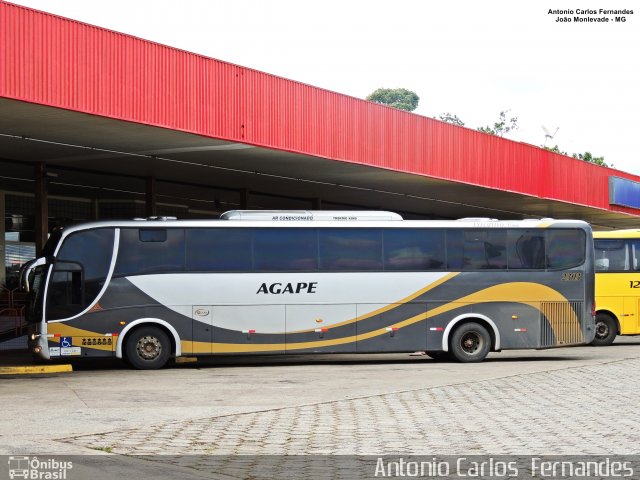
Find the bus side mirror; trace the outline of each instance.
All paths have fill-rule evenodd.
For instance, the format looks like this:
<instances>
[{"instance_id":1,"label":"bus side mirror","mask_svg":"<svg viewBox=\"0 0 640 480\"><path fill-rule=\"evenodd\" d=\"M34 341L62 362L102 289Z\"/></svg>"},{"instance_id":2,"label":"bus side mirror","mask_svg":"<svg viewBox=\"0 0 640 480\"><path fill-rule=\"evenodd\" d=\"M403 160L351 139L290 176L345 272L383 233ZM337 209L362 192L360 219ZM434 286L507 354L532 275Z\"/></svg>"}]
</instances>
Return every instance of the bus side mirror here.
<instances>
[{"instance_id":1,"label":"bus side mirror","mask_svg":"<svg viewBox=\"0 0 640 480\"><path fill-rule=\"evenodd\" d=\"M30 288L29 277L32 271L39 266L50 264L54 262L54 257L39 257L28 262L23 265L20 270L19 275L20 280L19 285L20 289L26 293L30 293Z\"/></svg>"}]
</instances>

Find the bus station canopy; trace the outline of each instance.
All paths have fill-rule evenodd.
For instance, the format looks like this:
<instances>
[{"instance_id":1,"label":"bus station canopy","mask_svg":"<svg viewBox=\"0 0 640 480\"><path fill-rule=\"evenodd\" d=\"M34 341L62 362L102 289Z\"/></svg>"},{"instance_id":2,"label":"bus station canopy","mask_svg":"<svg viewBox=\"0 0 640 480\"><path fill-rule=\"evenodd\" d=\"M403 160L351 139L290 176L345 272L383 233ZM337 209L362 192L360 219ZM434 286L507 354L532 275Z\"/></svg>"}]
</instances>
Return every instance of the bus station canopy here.
<instances>
[{"instance_id":1,"label":"bus station canopy","mask_svg":"<svg viewBox=\"0 0 640 480\"><path fill-rule=\"evenodd\" d=\"M493 217L501 219L543 217L583 219L601 228L632 228L640 224L640 193L627 204L616 199L611 185L620 180L633 191L640 177L556 154L535 146L504 139L228 63L38 11L2 2L0 6L0 139L0 189L29 189L35 163L45 162L51 192L60 195L89 190L95 197L110 192L140 191L141 180L153 178L160 194L187 199L197 196L209 198L218 210L239 208L238 191L261 197L258 208L281 208L378 209L396 211L409 218Z\"/></svg>"}]
</instances>

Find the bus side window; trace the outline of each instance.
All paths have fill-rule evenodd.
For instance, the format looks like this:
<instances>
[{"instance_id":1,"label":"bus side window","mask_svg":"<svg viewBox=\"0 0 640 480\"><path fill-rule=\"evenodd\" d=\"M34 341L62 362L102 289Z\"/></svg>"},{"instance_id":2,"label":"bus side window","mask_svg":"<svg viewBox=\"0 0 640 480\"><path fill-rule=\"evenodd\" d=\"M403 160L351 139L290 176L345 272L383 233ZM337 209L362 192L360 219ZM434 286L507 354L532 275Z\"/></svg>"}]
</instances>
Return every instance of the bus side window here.
<instances>
[{"instance_id":1,"label":"bus side window","mask_svg":"<svg viewBox=\"0 0 640 480\"><path fill-rule=\"evenodd\" d=\"M509 251L508 266L509 269L545 269L545 247L544 236L539 232L528 230L508 230L508 247Z\"/></svg>"},{"instance_id":2,"label":"bus side window","mask_svg":"<svg viewBox=\"0 0 640 480\"><path fill-rule=\"evenodd\" d=\"M595 259L595 263L596 271L629 271L631 264L629 253L629 249L625 241L617 239L594 239Z\"/></svg>"},{"instance_id":3,"label":"bus side window","mask_svg":"<svg viewBox=\"0 0 640 480\"><path fill-rule=\"evenodd\" d=\"M122 228L120 236L120 246L115 268L114 276L119 277L123 276L156 273L171 273L184 271L185 255L184 230L176 228L166 229L148 229Z\"/></svg>"},{"instance_id":4,"label":"bus side window","mask_svg":"<svg viewBox=\"0 0 640 480\"><path fill-rule=\"evenodd\" d=\"M463 268L466 270L489 269L506 269L507 265L506 256L506 230L469 230L464 232L464 261Z\"/></svg>"},{"instance_id":5,"label":"bus side window","mask_svg":"<svg viewBox=\"0 0 640 480\"><path fill-rule=\"evenodd\" d=\"M318 271L318 252L317 229L270 228L254 229L254 270L259 272L298 271Z\"/></svg>"},{"instance_id":6,"label":"bus side window","mask_svg":"<svg viewBox=\"0 0 640 480\"><path fill-rule=\"evenodd\" d=\"M252 243L253 229L245 228L190 228L185 231L186 243L186 270L190 272L196 271L207 272L248 272L252 270Z\"/></svg>"},{"instance_id":7,"label":"bus side window","mask_svg":"<svg viewBox=\"0 0 640 480\"><path fill-rule=\"evenodd\" d=\"M625 244L622 249L610 251L609 254L609 269L615 271L625 271L629 270L629 259L628 250Z\"/></svg>"},{"instance_id":8,"label":"bus side window","mask_svg":"<svg viewBox=\"0 0 640 480\"><path fill-rule=\"evenodd\" d=\"M382 230L365 228L360 229L338 228L319 229L319 245L320 267L321 271L382 271Z\"/></svg>"},{"instance_id":9,"label":"bus side window","mask_svg":"<svg viewBox=\"0 0 640 480\"><path fill-rule=\"evenodd\" d=\"M546 231L546 244L547 266L548 269L553 270L566 269L576 267L584 263L586 256L585 233L581 230L573 230L554 229Z\"/></svg>"},{"instance_id":10,"label":"bus side window","mask_svg":"<svg viewBox=\"0 0 640 480\"><path fill-rule=\"evenodd\" d=\"M446 232L446 254L447 268L448 270L457 271L462 270L463 266L463 245L464 243L463 230L457 229L448 229Z\"/></svg>"},{"instance_id":11,"label":"bus side window","mask_svg":"<svg viewBox=\"0 0 640 480\"><path fill-rule=\"evenodd\" d=\"M445 257L444 230L440 229L386 229L384 233L384 269L390 271L406 271L439 270L444 268Z\"/></svg>"},{"instance_id":12,"label":"bus side window","mask_svg":"<svg viewBox=\"0 0 640 480\"><path fill-rule=\"evenodd\" d=\"M634 271L640 271L640 240L630 240L631 254L631 269Z\"/></svg>"}]
</instances>

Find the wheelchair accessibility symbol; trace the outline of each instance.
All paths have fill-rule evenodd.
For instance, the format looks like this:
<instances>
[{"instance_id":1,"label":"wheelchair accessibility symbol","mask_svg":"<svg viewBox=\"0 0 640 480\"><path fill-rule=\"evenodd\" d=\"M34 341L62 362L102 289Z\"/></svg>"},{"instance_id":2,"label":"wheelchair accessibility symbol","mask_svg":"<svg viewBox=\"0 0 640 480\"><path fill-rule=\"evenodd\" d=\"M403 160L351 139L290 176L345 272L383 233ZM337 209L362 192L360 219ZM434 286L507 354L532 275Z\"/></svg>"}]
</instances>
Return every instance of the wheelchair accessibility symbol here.
<instances>
[{"instance_id":1,"label":"wheelchair accessibility symbol","mask_svg":"<svg viewBox=\"0 0 640 480\"><path fill-rule=\"evenodd\" d=\"M72 338L70 337L61 337L60 344L61 347L64 348L68 348L72 346Z\"/></svg>"}]
</instances>

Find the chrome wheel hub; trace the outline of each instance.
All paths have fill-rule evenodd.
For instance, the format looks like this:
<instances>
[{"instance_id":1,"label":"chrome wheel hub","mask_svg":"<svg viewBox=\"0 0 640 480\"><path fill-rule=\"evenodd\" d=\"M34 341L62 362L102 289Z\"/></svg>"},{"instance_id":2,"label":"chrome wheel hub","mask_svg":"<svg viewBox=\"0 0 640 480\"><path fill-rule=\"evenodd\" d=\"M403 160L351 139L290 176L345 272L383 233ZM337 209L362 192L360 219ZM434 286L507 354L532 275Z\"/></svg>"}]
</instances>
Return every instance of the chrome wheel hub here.
<instances>
[{"instance_id":1,"label":"chrome wheel hub","mask_svg":"<svg viewBox=\"0 0 640 480\"><path fill-rule=\"evenodd\" d=\"M161 354L162 350L162 346L160 342L157 337L151 336L144 336L137 341L136 350L139 357L145 360L152 360L156 358Z\"/></svg>"},{"instance_id":2,"label":"chrome wheel hub","mask_svg":"<svg viewBox=\"0 0 640 480\"><path fill-rule=\"evenodd\" d=\"M607 337L609 333L609 329L608 325L604 322L597 322L596 327L596 336L599 338L603 338Z\"/></svg>"},{"instance_id":3,"label":"chrome wheel hub","mask_svg":"<svg viewBox=\"0 0 640 480\"><path fill-rule=\"evenodd\" d=\"M479 335L473 332L469 332L462 337L461 342L462 349L467 353L474 353L480 348L482 341Z\"/></svg>"}]
</instances>

